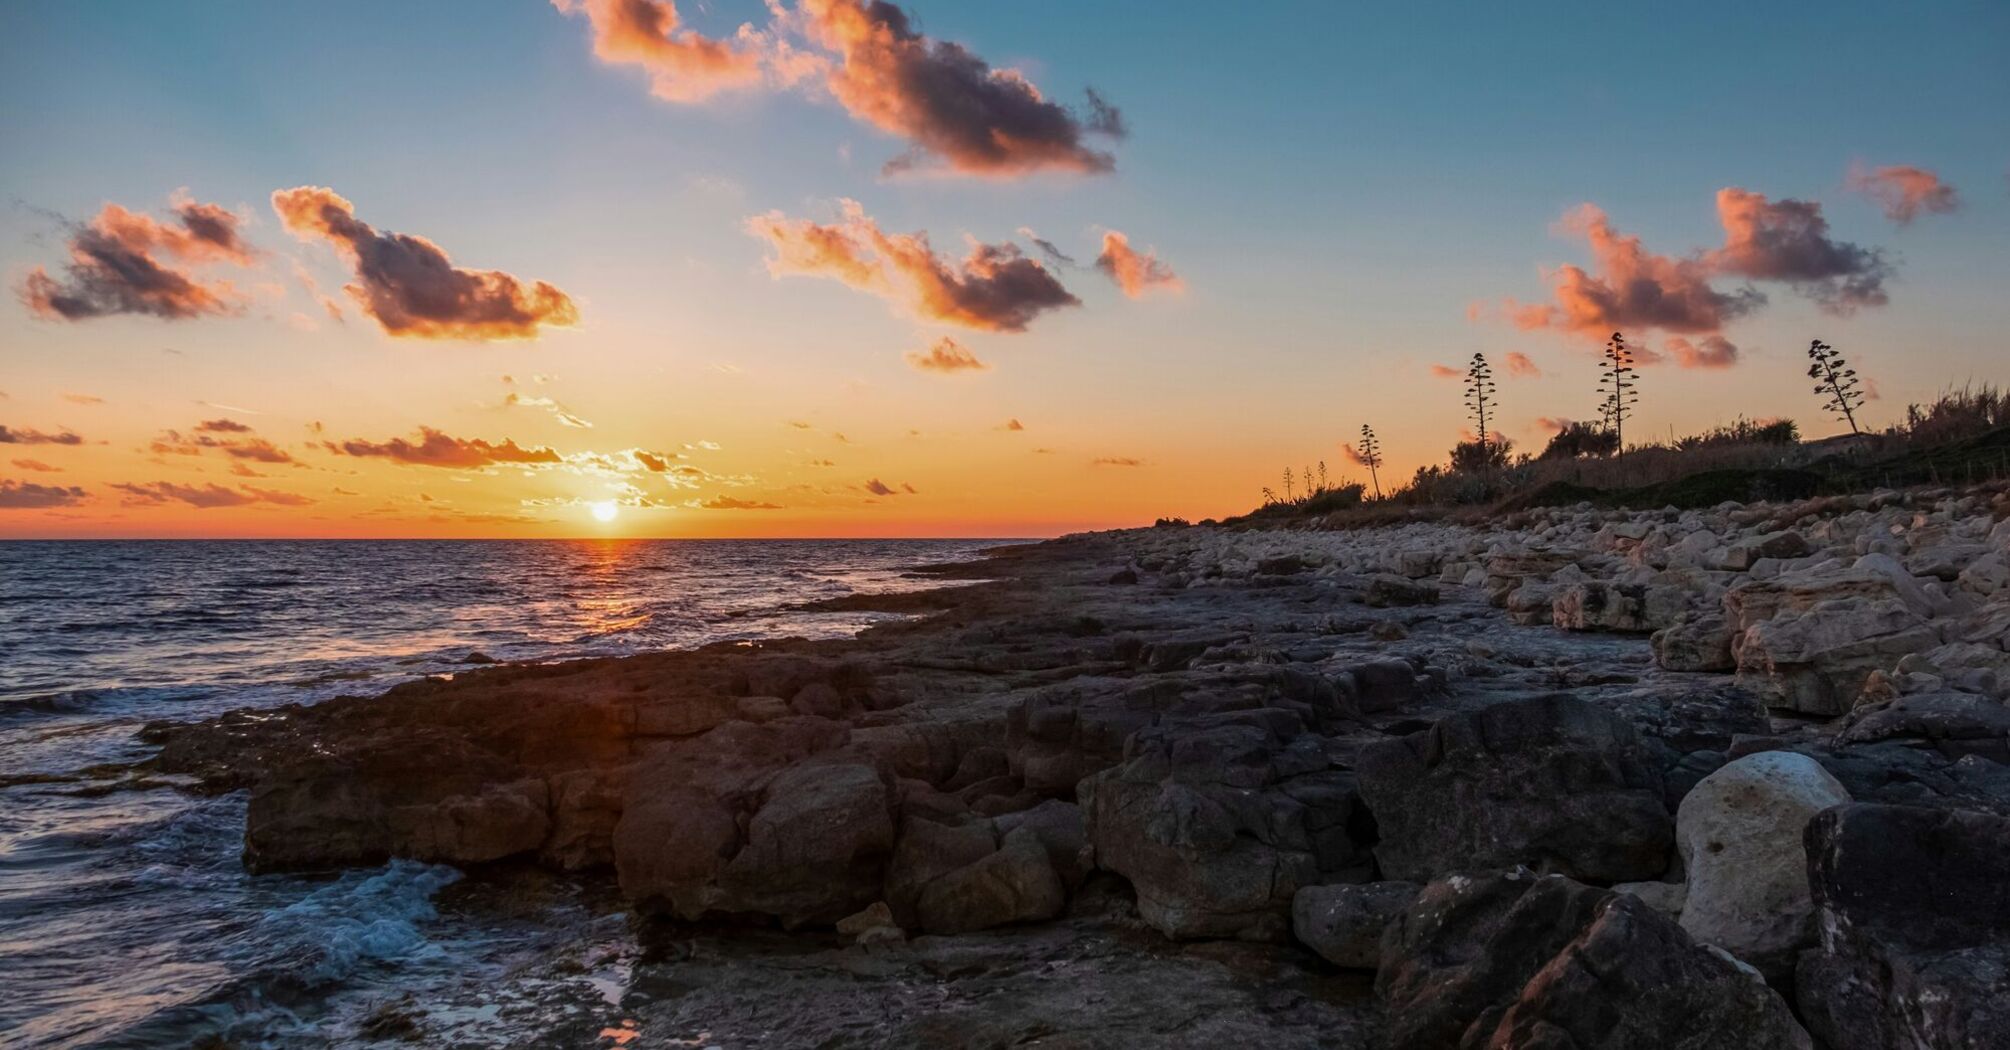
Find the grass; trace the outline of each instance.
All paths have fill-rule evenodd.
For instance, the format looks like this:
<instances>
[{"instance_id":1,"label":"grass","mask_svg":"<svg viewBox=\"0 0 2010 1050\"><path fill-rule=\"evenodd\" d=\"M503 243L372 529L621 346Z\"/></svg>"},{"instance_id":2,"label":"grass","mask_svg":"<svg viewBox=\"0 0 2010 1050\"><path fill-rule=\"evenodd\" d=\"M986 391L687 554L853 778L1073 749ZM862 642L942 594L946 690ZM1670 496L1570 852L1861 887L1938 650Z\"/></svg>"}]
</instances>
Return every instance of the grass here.
<instances>
[{"instance_id":1,"label":"grass","mask_svg":"<svg viewBox=\"0 0 2010 1050\"><path fill-rule=\"evenodd\" d=\"M1994 385L1951 387L1932 403L1908 405L1902 421L1885 431L1802 442L1792 420L1742 421L1698 434L1630 448L1622 455L1578 454L1597 445L1577 439L1539 459L1521 455L1511 462L1477 465L1471 456L1455 456L1453 465L1421 467L1409 483L1380 500L1364 499L1357 484L1294 501L1273 501L1225 524L1263 525L1313 522L1330 527L1455 516L1468 512L1506 513L1536 507L1582 503L1622 508L1702 508L1729 502L1796 499L1914 486L1968 485L2010 479L2010 398Z\"/></svg>"}]
</instances>

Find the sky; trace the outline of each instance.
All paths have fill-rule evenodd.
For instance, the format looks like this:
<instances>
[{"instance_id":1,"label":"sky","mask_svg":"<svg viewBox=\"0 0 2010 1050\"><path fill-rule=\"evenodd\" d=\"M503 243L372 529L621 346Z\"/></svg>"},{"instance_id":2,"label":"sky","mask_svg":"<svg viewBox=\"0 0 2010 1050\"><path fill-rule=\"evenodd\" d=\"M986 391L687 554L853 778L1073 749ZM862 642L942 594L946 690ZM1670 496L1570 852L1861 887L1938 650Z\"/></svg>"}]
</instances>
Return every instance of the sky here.
<instances>
[{"instance_id":1,"label":"sky","mask_svg":"<svg viewBox=\"0 0 2010 1050\"><path fill-rule=\"evenodd\" d=\"M1641 353L1640 402L1627 433L1666 437L1747 418L1793 417L1810 436L1837 432L1803 378L1810 339L1833 343L1870 382L1874 426L1954 384L2002 381L2010 316L2010 6L1995 2L1918 5L1408 5L752 0L501 0L303 5L218 1L181 4L5 4L0 21L0 537L1032 536L1244 512L1289 469L1365 481L1347 451L1367 423L1381 438L1384 484L1436 461L1470 429L1456 375L1483 352L1500 379L1492 430L1533 453L1560 421L1596 418L1598 350L1616 329Z\"/></svg>"}]
</instances>

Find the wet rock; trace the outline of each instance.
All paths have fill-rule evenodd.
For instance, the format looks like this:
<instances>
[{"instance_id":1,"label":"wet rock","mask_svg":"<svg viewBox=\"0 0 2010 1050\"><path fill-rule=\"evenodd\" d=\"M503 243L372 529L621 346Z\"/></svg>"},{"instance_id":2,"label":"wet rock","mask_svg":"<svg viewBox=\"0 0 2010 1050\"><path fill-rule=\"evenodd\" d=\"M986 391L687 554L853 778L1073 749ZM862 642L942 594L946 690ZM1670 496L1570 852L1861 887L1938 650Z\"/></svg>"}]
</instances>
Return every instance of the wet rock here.
<instances>
[{"instance_id":1,"label":"wet rock","mask_svg":"<svg viewBox=\"0 0 2010 1050\"><path fill-rule=\"evenodd\" d=\"M1380 965L1382 936L1393 919L1406 911L1422 887L1412 882L1376 882L1363 884L1310 886L1299 889L1292 903L1292 928L1295 938L1328 961L1342 967L1373 970Z\"/></svg>"},{"instance_id":2,"label":"wet rock","mask_svg":"<svg viewBox=\"0 0 2010 1050\"><path fill-rule=\"evenodd\" d=\"M1429 729L1364 747L1356 760L1361 796L1378 824L1380 839L1374 851L1386 876L1420 882L1465 867L1509 867L1520 864L1604 882L1656 878L1666 866L1673 837L1672 823L1662 798L1662 770L1626 719L1566 695L1554 694L1492 706L1440 720Z\"/></svg>"},{"instance_id":3,"label":"wet rock","mask_svg":"<svg viewBox=\"0 0 2010 1050\"><path fill-rule=\"evenodd\" d=\"M1791 974L1797 953L1815 941L1802 832L1820 810L1851 801L1847 789L1812 759L1792 752L1770 751L1737 759L1703 779L1681 803L1676 822L1677 841L1687 872L1688 890L1680 924L1697 940L1719 946L1772 976L1783 978Z\"/></svg>"},{"instance_id":4,"label":"wet rock","mask_svg":"<svg viewBox=\"0 0 2010 1050\"><path fill-rule=\"evenodd\" d=\"M1884 1048L1979 1048L2000 1046L2010 1027L2010 819L1975 812L1857 803L1824 811L1806 829L1810 879L1821 946L1802 955L1796 982L1799 1004L1812 1032L1837 1050Z\"/></svg>"}]
</instances>

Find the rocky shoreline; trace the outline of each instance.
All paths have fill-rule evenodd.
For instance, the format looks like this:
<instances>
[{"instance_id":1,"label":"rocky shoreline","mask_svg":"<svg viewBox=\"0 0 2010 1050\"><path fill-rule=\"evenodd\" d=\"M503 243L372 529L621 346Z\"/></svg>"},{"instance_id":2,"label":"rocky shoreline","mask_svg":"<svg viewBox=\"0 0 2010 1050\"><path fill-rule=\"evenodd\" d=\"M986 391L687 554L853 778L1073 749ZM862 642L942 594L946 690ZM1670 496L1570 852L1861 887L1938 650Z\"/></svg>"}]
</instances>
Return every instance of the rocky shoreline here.
<instances>
[{"instance_id":1,"label":"rocky shoreline","mask_svg":"<svg viewBox=\"0 0 2010 1050\"><path fill-rule=\"evenodd\" d=\"M693 950L639 978L621 1008L636 1020L629 1045L927 1046L1754 1047L1995 1047L2010 1036L2010 497L1982 487L1649 513L1537 510L1486 523L1268 532L1179 527L1073 537L930 571L959 586L842 604L920 614L838 642L790 641L538 666L495 666L320 705L148 728L161 770L250 795L244 859L254 870L329 868L405 857L469 866L523 864L615 883L642 923L692 933ZM607 1045L589 1032L550 1045Z\"/></svg>"}]
</instances>

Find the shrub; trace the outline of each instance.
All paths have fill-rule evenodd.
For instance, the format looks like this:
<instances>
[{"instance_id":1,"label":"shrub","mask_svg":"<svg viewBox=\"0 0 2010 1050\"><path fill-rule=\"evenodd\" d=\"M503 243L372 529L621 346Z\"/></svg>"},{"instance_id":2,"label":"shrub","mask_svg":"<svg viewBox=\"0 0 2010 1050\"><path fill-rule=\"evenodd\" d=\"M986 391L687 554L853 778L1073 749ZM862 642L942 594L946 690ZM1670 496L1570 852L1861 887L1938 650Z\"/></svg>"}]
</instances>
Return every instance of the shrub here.
<instances>
[{"instance_id":1,"label":"shrub","mask_svg":"<svg viewBox=\"0 0 2010 1050\"><path fill-rule=\"evenodd\" d=\"M1569 422L1551 439L1538 458L1543 461L1579 459L1588 456L1610 456L1618 450L1618 437L1610 431L1587 422Z\"/></svg>"},{"instance_id":2,"label":"shrub","mask_svg":"<svg viewBox=\"0 0 2010 1050\"><path fill-rule=\"evenodd\" d=\"M1461 442L1452 449L1450 455L1450 469L1456 473L1486 473L1500 470L1508 465L1512 442L1503 438L1495 441L1480 440Z\"/></svg>"}]
</instances>

